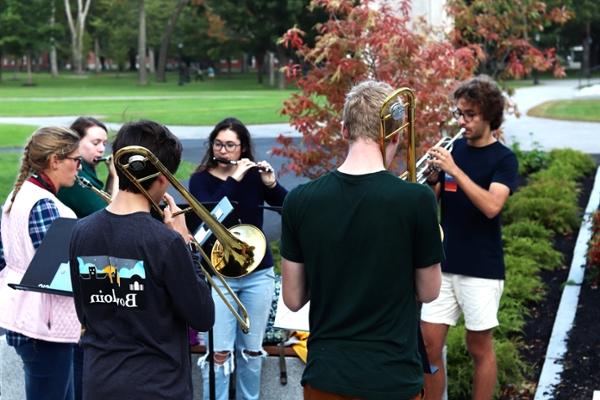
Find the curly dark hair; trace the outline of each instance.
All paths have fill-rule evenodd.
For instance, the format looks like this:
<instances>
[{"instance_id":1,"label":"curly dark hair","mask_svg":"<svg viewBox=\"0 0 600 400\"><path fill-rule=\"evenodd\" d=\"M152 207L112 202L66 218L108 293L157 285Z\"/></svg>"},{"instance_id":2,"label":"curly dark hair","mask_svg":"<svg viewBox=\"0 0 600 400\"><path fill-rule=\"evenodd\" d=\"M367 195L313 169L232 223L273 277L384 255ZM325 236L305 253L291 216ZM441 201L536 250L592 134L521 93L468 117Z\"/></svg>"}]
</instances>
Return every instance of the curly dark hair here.
<instances>
[{"instance_id":1,"label":"curly dark hair","mask_svg":"<svg viewBox=\"0 0 600 400\"><path fill-rule=\"evenodd\" d=\"M484 120L489 122L491 130L493 131L499 128L503 121L503 114L505 103L505 98L497 84L487 75L479 75L460 84L454 91L452 96L455 101L462 99L478 106Z\"/></svg>"}]
</instances>

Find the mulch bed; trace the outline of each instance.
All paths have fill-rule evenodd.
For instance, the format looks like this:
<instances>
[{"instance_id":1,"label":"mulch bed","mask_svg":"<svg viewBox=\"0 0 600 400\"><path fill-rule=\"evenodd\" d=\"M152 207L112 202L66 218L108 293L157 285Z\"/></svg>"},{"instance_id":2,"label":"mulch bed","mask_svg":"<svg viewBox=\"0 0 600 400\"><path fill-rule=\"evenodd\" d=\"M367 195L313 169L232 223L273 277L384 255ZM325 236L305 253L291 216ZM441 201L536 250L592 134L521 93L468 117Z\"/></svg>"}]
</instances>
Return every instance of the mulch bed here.
<instances>
[{"instance_id":1,"label":"mulch bed","mask_svg":"<svg viewBox=\"0 0 600 400\"><path fill-rule=\"evenodd\" d=\"M586 281L581 290L574 326L569 335L568 351L564 360L564 369L561 380L552 398L559 399L591 399L594 390L600 390L600 337L598 329L598 307L600 303L600 289L591 287ZM553 247L564 255L564 262L562 267L553 271L542 271L541 277L546 286L547 294L542 302L530 305L530 314L527 318L523 334L521 356L532 368L527 378L530 383L526 386L530 389L524 389L518 393L506 387L502 399L533 399L535 390L544 361L546 351L562 292L562 288L567 279L578 232L569 235L555 238ZM594 176L590 176L581 181L581 191L578 204L583 211L586 207L592 187Z\"/></svg>"}]
</instances>

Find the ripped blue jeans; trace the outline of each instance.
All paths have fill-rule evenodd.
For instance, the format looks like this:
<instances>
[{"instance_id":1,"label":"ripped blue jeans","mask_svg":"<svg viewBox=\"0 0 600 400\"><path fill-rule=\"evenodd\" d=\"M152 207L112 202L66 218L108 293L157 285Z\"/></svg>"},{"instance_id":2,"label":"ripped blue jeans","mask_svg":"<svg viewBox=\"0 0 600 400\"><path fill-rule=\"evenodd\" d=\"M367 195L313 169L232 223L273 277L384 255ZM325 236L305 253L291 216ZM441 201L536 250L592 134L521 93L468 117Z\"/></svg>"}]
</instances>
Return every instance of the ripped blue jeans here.
<instances>
[{"instance_id":1,"label":"ripped blue jeans","mask_svg":"<svg viewBox=\"0 0 600 400\"><path fill-rule=\"evenodd\" d=\"M273 297L274 283L274 272L272 267L254 272L242 278L227 279L227 282L246 307L250 321L250 330L247 335L242 332L236 319L218 295L213 291L213 298L215 305L215 323L213 328L214 346L215 353L224 352L230 352L224 362L215 363L215 387L217 400L227 400L229 393L229 377L236 367L236 400L246 400L259 399L261 370L263 360L265 353L262 348L263 339ZM204 399L209 399L209 364L204 356L198 362L202 372ZM230 296L222 287L220 281L216 280L217 285L222 289L230 303L235 305ZM208 335L205 333L205 343L208 343Z\"/></svg>"}]
</instances>

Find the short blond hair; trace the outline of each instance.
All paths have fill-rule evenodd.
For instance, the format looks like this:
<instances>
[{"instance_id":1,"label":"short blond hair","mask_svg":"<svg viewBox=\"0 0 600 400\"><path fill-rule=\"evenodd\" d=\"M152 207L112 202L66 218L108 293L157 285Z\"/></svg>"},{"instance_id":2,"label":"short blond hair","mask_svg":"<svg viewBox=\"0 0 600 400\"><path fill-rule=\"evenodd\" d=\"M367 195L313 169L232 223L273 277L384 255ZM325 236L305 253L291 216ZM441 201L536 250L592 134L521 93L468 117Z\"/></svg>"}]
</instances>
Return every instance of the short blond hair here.
<instances>
[{"instance_id":1,"label":"short blond hair","mask_svg":"<svg viewBox=\"0 0 600 400\"><path fill-rule=\"evenodd\" d=\"M342 117L344 126L348 133L351 142L359 138L369 138L375 141L379 141L379 135L380 119L379 117L380 109L386 99L393 89L389 84L381 81L367 80L356 85L347 93L344 105Z\"/></svg>"}]
</instances>

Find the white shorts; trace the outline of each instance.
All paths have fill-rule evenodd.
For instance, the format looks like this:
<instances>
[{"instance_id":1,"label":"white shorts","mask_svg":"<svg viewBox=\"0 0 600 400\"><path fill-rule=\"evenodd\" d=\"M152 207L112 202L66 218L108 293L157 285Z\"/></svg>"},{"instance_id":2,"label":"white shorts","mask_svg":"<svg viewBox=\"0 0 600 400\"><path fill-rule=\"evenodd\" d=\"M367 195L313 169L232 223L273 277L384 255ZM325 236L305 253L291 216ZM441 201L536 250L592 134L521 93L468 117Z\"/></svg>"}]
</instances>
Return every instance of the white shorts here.
<instances>
[{"instance_id":1,"label":"white shorts","mask_svg":"<svg viewBox=\"0 0 600 400\"><path fill-rule=\"evenodd\" d=\"M439 298L430 303L423 304L421 312L421 320L425 322L455 326L462 312L464 316L466 329L472 331L484 331L499 325L497 314L505 280L479 278L447 273L443 273Z\"/></svg>"}]
</instances>

